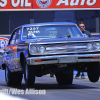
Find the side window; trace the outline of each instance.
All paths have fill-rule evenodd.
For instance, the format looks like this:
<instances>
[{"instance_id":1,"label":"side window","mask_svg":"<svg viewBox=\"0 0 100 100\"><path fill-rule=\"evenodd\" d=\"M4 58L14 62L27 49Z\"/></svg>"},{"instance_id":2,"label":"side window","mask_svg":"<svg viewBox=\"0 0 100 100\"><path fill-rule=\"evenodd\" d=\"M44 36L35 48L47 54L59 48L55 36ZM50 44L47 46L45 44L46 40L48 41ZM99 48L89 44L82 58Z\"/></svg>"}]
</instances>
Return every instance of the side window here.
<instances>
[{"instance_id":1,"label":"side window","mask_svg":"<svg viewBox=\"0 0 100 100\"><path fill-rule=\"evenodd\" d=\"M10 45L15 43L16 33L17 35L17 31L18 30L14 31L13 35L10 41Z\"/></svg>"},{"instance_id":2,"label":"side window","mask_svg":"<svg viewBox=\"0 0 100 100\"><path fill-rule=\"evenodd\" d=\"M16 38L15 43L21 42L20 41L20 37L21 29L18 29L16 36Z\"/></svg>"},{"instance_id":3,"label":"side window","mask_svg":"<svg viewBox=\"0 0 100 100\"><path fill-rule=\"evenodd\" d=\"M21 29L18 29L14 31L13 34L13 35L10 41L10 45L13 44L18 43L20 40L20 35Z\"/></svg>"}]
</instances>

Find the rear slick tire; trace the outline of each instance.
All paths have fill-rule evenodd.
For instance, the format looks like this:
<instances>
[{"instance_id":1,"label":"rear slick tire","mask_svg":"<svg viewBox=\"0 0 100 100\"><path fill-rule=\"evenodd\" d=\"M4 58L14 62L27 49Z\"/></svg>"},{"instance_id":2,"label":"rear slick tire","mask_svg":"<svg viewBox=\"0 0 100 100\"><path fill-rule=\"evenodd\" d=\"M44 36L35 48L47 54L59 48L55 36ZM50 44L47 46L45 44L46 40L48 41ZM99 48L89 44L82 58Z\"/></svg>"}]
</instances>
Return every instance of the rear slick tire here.
<instances>
[{"instance_id":1,"label":"rear slick tire","mask_svg":"<svg viewBox=\"0 0 100 100\"><path fill-rule=\"evenodd\" d=\"M22 73L14 72L10 72L10 71L6 66L5 71L5 78L7 85L13 86L17 86L16 85L18 86L21 85L22 79Z\"/></svg>"},{"instance_id":2,"label":"rear slick tire","mask_svg":"<svg viewBox=\"0 0 100 100\"><path fill-rule=\"evenodd\" d=\"M27 64L26 65L24 69L24 76L25 84L28 86L33 86L35 82L35 72L34 74L35 71L33 67L34 66L31 66Z\"/></svg>"},{"instance_id":3,"label":"rear slick tire","mask_svg":"<svg viewBox=\"0 0 100 100\"><path fill-rule=\"evenodd\" d=\"M73 71L72 70L69 72L60 72L55 74L56 78L57 81L59 85L71 85L73 81Z\"/></svg>"}]
</instances>

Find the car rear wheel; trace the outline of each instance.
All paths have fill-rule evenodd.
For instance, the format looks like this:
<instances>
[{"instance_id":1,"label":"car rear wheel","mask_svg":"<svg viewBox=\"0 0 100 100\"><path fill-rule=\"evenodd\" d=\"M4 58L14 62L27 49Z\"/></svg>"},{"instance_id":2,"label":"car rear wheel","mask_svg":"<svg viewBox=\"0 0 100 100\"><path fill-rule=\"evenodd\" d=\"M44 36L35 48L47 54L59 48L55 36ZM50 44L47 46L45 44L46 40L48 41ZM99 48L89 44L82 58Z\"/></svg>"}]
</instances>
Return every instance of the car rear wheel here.
<instances>
[{"instance_id":1,"label":"car rear wheel","mask_svg":"<svg viewBox=\"0 0 100 100\"><path fill-rule=\"evenodd\" d=\"M33 86L35 82L35 75L34 71L35 73L33 66L31 66L27 64L25 64L24 72L24 76L25 84L28 86Z\"/></svg>"},{"instance_id":2,"label":"car rear wheel","mask_svg":"<svg viewBox=\"0 0 100 100\"><path fill-rule=\"evenodd\" d=\"M22 79L22 73L12 72L10 72L10 71L6 66L5 71L5 78L7 85L21 85Z\"/></svg>"},{"instance_id":3,"label":"car rear wheel","mask_svg":"<svg viewBox=\"0 0 100 100\"><path fill-rule=\"evenodd\" d=\"M97 82L99 79L99 62L90 62L92 63L88 63L87 71L89 80L92 82Z\"/></svg>"},{"instance_id":4,"label":"car rear wheel","mask_svg":"<svg viewBox=\"0 0 100 100\"><path fill-rule=\"evenodd\" d=\"M63 72L65 71L60 72L55 74L56 78L57 81L59 85L71 85L73 81L73 71L71 69L70 71L66 72L68 71Z\"/></svg>"}]
</instances>

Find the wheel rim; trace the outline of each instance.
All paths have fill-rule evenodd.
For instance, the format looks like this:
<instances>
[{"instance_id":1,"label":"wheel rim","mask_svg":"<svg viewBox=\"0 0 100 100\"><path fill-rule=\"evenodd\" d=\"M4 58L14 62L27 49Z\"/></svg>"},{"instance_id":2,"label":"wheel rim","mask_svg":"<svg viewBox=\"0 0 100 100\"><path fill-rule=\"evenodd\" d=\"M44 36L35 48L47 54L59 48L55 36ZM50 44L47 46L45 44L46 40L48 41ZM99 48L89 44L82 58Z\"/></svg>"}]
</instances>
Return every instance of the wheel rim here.
<instances>
[{"instance_id":1,"label":"wheel rim","mask_svg":"<svg viewBox=\"0 0 100 100\"><path fill-rule=\"evenodd\" d=\"M26 79L28 79L28 68L26 63L26 66L25 73Z\"/></svg>"},{"instance_id":2,"label":"wheel rim","mask_svg":"<svg viewBox=\"0 0 100 100\"><path fill-rule=\"evenodd\" d=\"M8 83L8 68L6 66L6 80Z\"/></svg>"}]
</instances>

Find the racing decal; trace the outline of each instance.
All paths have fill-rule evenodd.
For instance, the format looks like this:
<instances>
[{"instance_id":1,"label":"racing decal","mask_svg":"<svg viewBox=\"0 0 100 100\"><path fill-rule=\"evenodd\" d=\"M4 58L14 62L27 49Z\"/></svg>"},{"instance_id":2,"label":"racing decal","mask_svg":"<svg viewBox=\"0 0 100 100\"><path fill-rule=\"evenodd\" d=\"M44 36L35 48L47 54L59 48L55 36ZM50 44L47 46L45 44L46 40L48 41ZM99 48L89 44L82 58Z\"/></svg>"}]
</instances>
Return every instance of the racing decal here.
<instances>
[{"instance_id":1,"label":"racing decal","mask_svg":"<svg viewBox=\"0 0 100 100\"><path fill-rule=\"evenodd\" d=\"M0 37L0 48L2 48L6 47L8 43L8 39L6 38L4 38Z\"/></svg>"},{"instance_id":2,"label":"racing decal","mask_svg":"<svg viewBox=\"0 0 100 100\"><path fill-rule=\"evenodd\" d=\"M9 53L7 55L5 59L6 61L5 62L8 67L10 71L14 72L15 71L22 71L22 69L20 65L18 58L19 60L19 58L17 54L17 49L18 45L13 45L15 46L10 46L3 48L7 50L7 48ZM10 51L11 52L9 52L9 51Z\"/></svg>"},{"instance_id":3,"label":"racing decal","mask_svg":"<svg viewBox=\"0 0 100 100\"><path fill-rule=\"evenodd\" d=\"M7 45L6 44L4 40L0 40L0 47L3 48Z\"/></svg>"},{"instance_id":4,"label":"racing decal","mask_svg":"<svg viewBox=\"0 0 100 100\"><path fill-rule=\"evenodd\" d=\"M19 58L14 58L13 66L14 64L17 69L21 66L18 65L20 65L18 59Z\"/></svg>"},{"instance_id":5,"label":"racing decal","mask_svg":"<svg viewBox=\"0 0 100 100\"><path fill-rule=\"evenodd\" d=\"M17 45L13 46L9 46L4 48L7 52L8 51L12 50L12 54L13 53L17 52Z\"/></svg>"},{"instance_id":6,"label":"racing decal","mask_svg":"<svg viewBox=\"0 0 100 100\"><path fill-rule=\"evenodd\" d=\"M19 61L19 56L18 58L17 53L12 54L10 56L10 54L6 56L6 61L5 62L11 72L18 71L22 71L22 68Z\"/></svg>"},{"instance_id":7,"label":"racing decal","mask_svg":"<svg viewBox=\"0 0 100 100\"><path fill-rule=\"evenodd\" d=\"M27 27L26 29L29 35L32 34L36 33L40 33L39 28L40 27Z\"/></svg>"},{"instance_id":8,"label":"racing decal","mask_svg":"<svg viewBox=\"0 0 100 100\"><path fill-rule=\"evenodd\" d=\"M23 44L15 45L8 45L10 46L3 48L9 51L10 49L10 51L7 55L3 57L5 59L5 63L8 67L11 72L20 71L22 71L22 69L20 61L20 52L23 52L26 58L27 55L28 57L28 52L27 47L28 49L28 44L26 43L21 43Z\"/></svg>"},{"instance_id":9,"label":"racing decal","mask_svg":"<svg viewBox=\"0 0 100 100\"><path fill-rule=\"evenodd\" d=\"M39 27L34 27L36 26L32 27L26 27L24 28L25 34L23 36L24 40L25 39L29 38L27 39L32 38L36 39L37 38L36 34L40 33Z\"/></svg>"},{"instance_id":10,"label":"racing decal","mask_svg":"<svg viewBox=\"0 0 100 100\"><path fill-rule=\"evenodd\" d=\"M12 49L14 53L17 52L17 45L13 46L10 46L10 49Z\"/></svg>"}]
</instances>

